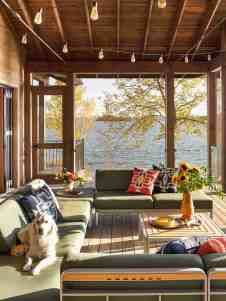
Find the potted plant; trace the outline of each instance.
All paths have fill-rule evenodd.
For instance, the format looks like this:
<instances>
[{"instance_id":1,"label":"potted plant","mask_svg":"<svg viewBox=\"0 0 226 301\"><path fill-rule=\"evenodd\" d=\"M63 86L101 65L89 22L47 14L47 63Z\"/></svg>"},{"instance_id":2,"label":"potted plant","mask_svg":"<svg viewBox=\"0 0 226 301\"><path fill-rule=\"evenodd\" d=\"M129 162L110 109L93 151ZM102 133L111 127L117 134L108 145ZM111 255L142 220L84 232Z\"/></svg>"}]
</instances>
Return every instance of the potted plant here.
<instances>
[{"instance_id":1,"label":"potted plant","mask_svg":"<svg viewBox=\"0 0 226 301\"><path fill-rule=\"evenodd\" d=\"M202 189L207 186L211 191L215 192L220 196L222 196L222 192L214 178L209 175L207 170L204 166L199 168L191 165L186 162L180 164L178 173L173 176L172 180L177 186L177 190L182 193L183 197L182 196L181 213L181 219L185 221L185 222L189 222L193 220L195 212L194 211L194 206L191 192L196 191Z\"/></svg>"},{"instance_id":2,"label":"potted plant","mask_svg":"<svg viewBox=\"0 0 226 301\"><path fill-rule=\"evenodd\" d=\"M66 192L70 192L79 193L81 188L86 181L84 177L80 176L77 172L73 172L69 171L65 168L64 167L62 172L57 174L56 177L57 180L59 180L63 181L64 184L66 184L65 190Z\"/></svg>"}]
</instances>

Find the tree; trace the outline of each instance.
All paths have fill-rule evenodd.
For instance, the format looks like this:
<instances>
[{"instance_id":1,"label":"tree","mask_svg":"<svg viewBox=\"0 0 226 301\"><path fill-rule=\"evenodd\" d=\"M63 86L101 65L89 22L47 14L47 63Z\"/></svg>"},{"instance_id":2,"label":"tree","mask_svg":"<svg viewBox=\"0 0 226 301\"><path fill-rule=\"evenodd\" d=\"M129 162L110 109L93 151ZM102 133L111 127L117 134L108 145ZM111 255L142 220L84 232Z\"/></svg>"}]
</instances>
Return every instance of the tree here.
<instances>
[{"instance_id":1,"label":"tree","mask_svg":"<svg viewBox=\"0 0 226 301\"><path fill-rule=\"evenodd\" d=\"M84 85L79 85L74 88L75 112L75 132L74 136L77 141L85 137L90 128L93 126L95 119L94 113L95 111L95 103L93 99L88 99L86 96L86 91ZM52 96L47 103L46 101L45 116L45 120L46 128L54 131L58 139L62 137L62 128L63 124L62 119L63 114L62 107L62 101L61 97L57 96Z\"/></svg>"},{"instance_id":2,"label":"tree","mask_svg":"<svg viewBox=\"0 0 226 301\"><path fill-rule=\"evenodd\" d=\"M134 79L130 80L126 79L119 79L115 81L116 88L116 92L112 93L106 92L104 101L105 105L108 109L107 113L120 118L129 120L130 121L124 124L123 135L124 139L128 139L129 136L134 138L143 135L151 128L157 125L160 127L155 139L159 139L164 136L165 132L166 104L166 99L164 85L164 79L153 78L151 79ZM180 133L186 130L187 133L199 135L207 119L206 116L202 117L193 115L193 109L199 105L205 100L206 96L204 85L204 78L183 79L175 79L175 99L176 121L176 134L177 138L180 138Z\"/></svg>"}]
</instances>

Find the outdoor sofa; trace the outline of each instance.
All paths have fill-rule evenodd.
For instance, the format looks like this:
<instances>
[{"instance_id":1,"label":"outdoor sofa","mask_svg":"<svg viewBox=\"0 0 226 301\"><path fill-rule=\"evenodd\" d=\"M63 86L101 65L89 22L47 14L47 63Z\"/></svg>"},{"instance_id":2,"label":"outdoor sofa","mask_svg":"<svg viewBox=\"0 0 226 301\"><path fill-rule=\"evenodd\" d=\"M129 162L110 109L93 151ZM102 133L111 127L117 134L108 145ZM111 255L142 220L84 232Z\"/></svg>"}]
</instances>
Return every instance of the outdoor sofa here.
<instances>
[{"instance_id":1,"label":"outdoor sofa","mask_svg":"<svg viewBox=\"0 0 226 301\"><path fill-rule=\"evenodd\" d=\"M132 175L132 170L96 170L96 175L95 180L96 186L96 190L94 198L94 205L96 213L96 223L98 223L98 215L102 213L104 214L109 213L118 213L136 212L147 210L156 216L168 214L177 212L180 209L182 197L181 193L154 193L151 197L150 195L134 194L128 193L127 191ZM202 191L197 191L192 193L192 195L196 212L209 212L212 217L213 204L213 200Z\"/></svg>"},{"instance_id":2,"label":"outdoor sofa","mask_svg":"<svg viewBox=\"0 0 226 301\"><path fill-rule=\"evenodd\" d=\"M58 198L63 214L63 221L58 224L60 240L57 249L59 259L54 265L41 272L37 277L22 271L24 257L9 256L9 250L16 241L16 231L27 223L26 216L16 200L16 193L0 204L0 301L55 301L60 300L60 296L64 295L63 301L100 301L104 300L117 301L126 300L153 301L158 300L159 294L164 301L181 300L181 294L186 301L205 300L208 290L208 271L213 275L216 268L224 269L217 280L211 280L212 292L221 293L220 297L224 298L222 289L225 289L226 261L226 254L207 255L203 259L197 255L162 255L152 254L144 255L140 254L134 255L79 254L90 218L92 203L92 197L85 197L81 200L76 200L72 198ZM213 300L224 300L217 295Z\"/></svg>"}]
</instances>

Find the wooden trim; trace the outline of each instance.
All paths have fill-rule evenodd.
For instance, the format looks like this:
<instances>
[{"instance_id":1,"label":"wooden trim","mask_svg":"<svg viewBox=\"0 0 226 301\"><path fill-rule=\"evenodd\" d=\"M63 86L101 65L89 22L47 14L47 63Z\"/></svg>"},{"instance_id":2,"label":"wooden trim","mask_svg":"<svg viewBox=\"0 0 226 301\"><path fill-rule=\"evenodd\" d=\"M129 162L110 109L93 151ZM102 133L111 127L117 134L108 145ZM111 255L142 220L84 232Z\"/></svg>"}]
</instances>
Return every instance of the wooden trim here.
<instances>
[{"instance_id":1,"label":"wooden trim","mask_svg":"<svg viewBox=\"0 0 226 301\"><path fill-rule=\"evenodd\" d=\"M175 168L175 136L176 116L176 111L174 101L174 74L171 70L171 72L166 73L166 157L167 167Z\"/></svg>"},{"instance_id":2,"label":"wooden trim","mask_svg":"<svg viewBox=\"0 0 226 301\"><path fill-rule=\"evenodd\" d=\"M33 166L32 173L32 177L35 178L39 175L38 174L39 158L38 153L38 148L34 146L38 143L39 133L39 120L38 112L39 100L36 94L32 93L32 161L33 159L32 166Z\"/></svg>"},{"instance_id":3,"label":"wooden trim","mask_svg":"<svg viewBox=\"0 0 226 301\"><path fill-rule=\"evenodd\" d=\"M212 163L211 150L211 146L215 146L216 144L216 116L217 112L216 89L216 80L215 73L210 71L207 75L207 96L208 116L208 167L210 175L212 174L211 169Z\"/></svg>"},{"instance_id":4,"label":"wooden trim","mask_svg":"<svg viewBox=\"0 0 226 301\"><path fill-rule=\"evenodd\" d=\"M116 44L117 50L119 50L120 44L120 0L117 0L116 5L117 5L116 9L117 13L117 29L116 40L117 40Z\"/></svg>"},{"instance_id":5,"label":"wooden trim","mask_svg":"<svg viewBox=\"0 0 226 301\"><path fill-rule=\"evenodd\" d=\"M24 89L25 93L24 112L25 116L24 129L24 134L25 150L24 148L25 154L25 178L26 182L30 181L32 178L32 103L30 86L31 80L31 75L25 68L24 75Z\"/></svg>"},{"instance_id":6,"label":"wooden trim","mask_svg":"<svg viewBox=\"0 0 226 301\"><path fill-rule=\"evenodd\" d=\"M4 92L3 88L0 88L0 192L5 192L5 172L4 147Z\"/></svg>"},{"instance_id":7,"label":"wooden trim","mask_svg":"<svg viewBox=\"0 0 226 301\"><path fill-rule=\"evenodd\" d=\"M155 273L147 272L142 273L130 272L131 273L125 272L119 273L115 272L103 273L105 272L93 273L76 273L76 268L73 274L72 272L69 273L64 273L62 277L62 281L78 281L85 282L92 281L94 282L105 281L109 282L114 281L118 282L135 281L133 282L140 281L166 281L189 280L205 280L205 276L203 272L198 273L190 272L183 273L185 272L169 273L171 272L159 273Z\"/></svg>"},{"instance_id":8,"label":"wooden trim","mask_svg":"<svg viewBox=\"0 0 226 301\"><path fill-rule=\"evenodd\" d=\"M142 61L138 61L134 64L131 64L131 62L113 61L94 62L80 61L69 61L64 64L56 62L30 61L28 64L28 70L31 72L41 72L78 73L94 74L99 73L114 74L121 74L125 73L130 74L146 74L144 73L152 74L168 72L170 69L175 73L195 73L199 74L208 72L210 66L209 62L198 62L186 64L185 62L176 62L169 64L159 64L158 62Z\"/></svg>"},{"instance_id":9,"label":"wooden trim","mask_svg":"<svg viewBox=\"0 0 226 301\"><path fill-rule=\"evenodd\" d=\"M169 60L171 56L173 48L175 44L176 38L179 29L180 23L181 25L182 20L185 10L186 5L188 1L189 0L181 0L178 5L177 14L175 19L173 28L172 33L170 45L167 57L168 61Z\"/></svg>"},{"instance_id":10,"label":"wooden trim","mask_svg":"<svg viewBox=\"0 0 226 301\"><path fill-rule=\"evenodd\" d=\"M42 149L50 149L57 148L55 149L63 148L64 146L64 144L62 143L37 143L37 148Z\"/></svg>"},{"instance_id":11,"label":"wooden trim","mask_svg":"<svg viewBox=\"0 0 226 301\"><path fill-rule=\"evenodd\" d=\"M66 86L55 86L45 87L42 85L38 86L31 86L31 90L33 94L34 93L41 95L56 95L60 94L60 95L66 91Z\"/></svg>"},{"instance_id":12,"label":"wooden trim","mask_svg":"<svg viewBox=\"0 0 226 301\"><path fill-rule=\"evenodd\" d=\"M147 47L149 37L150 33L150 26L152 15L153 10L154 6L154 0L149 0L149 6L148 15L146 23L145 31L144 40L143 49L143 51L144 53Z\"/></svg>"},{"instance_id":13,"label":"wooden trim","mask_svg":"<svg viewBox=\"0 0 226 301\"><path fill-rule=\"evenodd\" d=\"M64 167L71 171L74 171L75 167L74 141L74 128L75 124L74 119L74 113L75 107L74 109L75 104L74 97L74 78L72 73L68 73L70 74L67 74L67 87L66 92L63 98L63 139L64 143L63 160L63 167Z\"/></svg>"},{"instance_id":14,"label":"wooden trim","mask_svg":"<svg viewBox=\"0 0 226 301\"><path fill-rule=\"evenodd\" d=\"M226 151L226 66L222 66L221 72L222 86L222 134L221 132L222 138L221 156L222 170L222 184L224 192L226 192L226 155L225 157Z\"/></svg>"},{"instance_id":15,"label":"wooden trim","mask_svg":"<svg viewBox=\"0 0 226 301\"><path fill-rule=\"evenodd\" d=\"M13 135L12 140L13 138L13 145L12 149L13 155L13 160L12 164L13 168L12 172L13 174L13 187L19 187L20 182L19 179L20 158L19 145L21 143L19 127L19 123L21 111L19 100L19 90L20 89L16 88L13 91L13 98L12 107L13 121L12 125L13 129L12 131Z\"/></svg>"}]
</instances>

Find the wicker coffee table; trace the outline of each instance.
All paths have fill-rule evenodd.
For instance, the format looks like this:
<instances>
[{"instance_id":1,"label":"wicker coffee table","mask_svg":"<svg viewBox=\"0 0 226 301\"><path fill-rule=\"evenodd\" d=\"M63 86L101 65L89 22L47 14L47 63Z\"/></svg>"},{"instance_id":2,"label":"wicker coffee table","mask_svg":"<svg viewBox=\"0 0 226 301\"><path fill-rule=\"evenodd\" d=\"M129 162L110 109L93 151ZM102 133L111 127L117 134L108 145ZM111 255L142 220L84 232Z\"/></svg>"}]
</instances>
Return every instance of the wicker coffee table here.
<instances>
[{"instance_id":1,"label":"wicker coffee table","mask_svg":"<svg viewBox=\"0 0 226 301\"><path fill-rule=\"evenodd\" d=\"M156 227L151 224L149 220L150 214L146 213L140 213L139 216L139 220L140 232L141 236L144 241L144 252L149 253L150 246L167 242L171 240L176 239L187 237L195 236L199 237L208 238L220 237L225 235L223 231L219 227L207 214L203 213L197 213L196 216L197 221L200 221L200 224L197 224L189 226L183 226L178 228L172 229L161 229ZM177 215L172 217L178 217Z\"/></svg>"}]
</instances>

